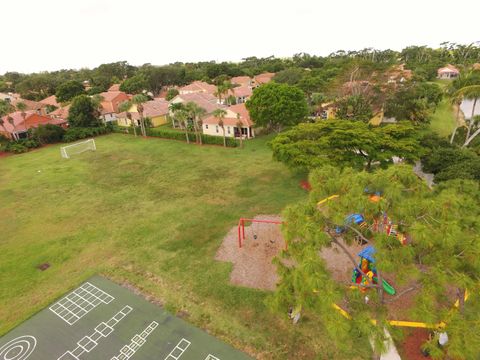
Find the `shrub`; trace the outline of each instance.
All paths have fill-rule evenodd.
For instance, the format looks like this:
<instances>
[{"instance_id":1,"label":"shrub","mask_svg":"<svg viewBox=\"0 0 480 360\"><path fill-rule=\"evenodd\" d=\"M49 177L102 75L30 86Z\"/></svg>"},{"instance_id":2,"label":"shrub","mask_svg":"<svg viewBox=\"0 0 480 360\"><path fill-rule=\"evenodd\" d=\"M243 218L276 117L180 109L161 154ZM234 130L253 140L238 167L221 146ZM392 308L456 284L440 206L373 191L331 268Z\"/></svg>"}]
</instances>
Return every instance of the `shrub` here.
<instances>
[{"instance_id":1,"label":"shrub","mask_svg":"<svg viewBox=\"0 0 480 360\"><path fill-rule=\"evenodd\" d=\"M106 134L112 131L113 127L111 126L103 126L99 127L86 127L88 128L76 127L67 129L63 137L63 141L67 142L71 142L89 137L94 137L100 135Z\"/></svg>"},{"instance_id":2,"label":"shrub","mask_svg":"<svg viewBox=\"0 0 480 360\"><path fill-rule=\"evenodd\" d=\"M163 128L147 128L147 135L149 136L182 141L186 141L185 131L180 131ZM223 137L201 134L203 144L223 145ZM120 133L124 133L133 134L133 128L114 127L114 131ZM238 142L235 139L226 137L226 141L227 147L234 147L238 146ZM195 133L191 132L188 132L188 137L191 142L195 142ZM140 134L139 130L137 130L137 134Z\"/></svg>"},{"instance_id":3,"label":"shrub","mask_svg":"<svg viewBox=\"0 0 480 360\"><path fill-rule=\"evenodd\" d=\"M31 134L33 139L37 140L39 143L44 144L52 143L61 142L66 131L60 126L51 124L47 124L45 125L39 125L37 129L32 129Z\"/></svg>"},{"instance_id":4,"label":"shrub","mask_svg":"<svg viewBox=\"0 0 480 360\"><path fill-rule=\"evenodd\" d=\"M40 144L37 140L33 139L21 139L17 141L12 141L6 144L5 149L5 151L15 153L22 153L26 152L30 149L39 147L41 145Z\"/></svg>"}]
</instances>

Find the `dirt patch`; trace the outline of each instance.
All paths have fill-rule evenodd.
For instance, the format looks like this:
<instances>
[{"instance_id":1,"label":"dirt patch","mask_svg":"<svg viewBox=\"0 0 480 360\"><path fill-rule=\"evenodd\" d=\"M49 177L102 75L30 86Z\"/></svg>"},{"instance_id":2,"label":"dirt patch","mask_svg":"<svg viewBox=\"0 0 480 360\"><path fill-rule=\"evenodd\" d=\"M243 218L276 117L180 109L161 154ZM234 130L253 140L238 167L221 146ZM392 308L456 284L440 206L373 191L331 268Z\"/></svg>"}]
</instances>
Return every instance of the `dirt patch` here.
<instances>
[{"instance_id":1,"label":"dirt patch","mask_svg":"<svg viewBox=\"0 0 480 360\"><path fill-rule=\"evenodd\" d=\"M403 358L410 360L431 360L431 357L423 355L421 349L422 344L429 340L429 332L425 329L415 328L417 329L408 329L404 330L407 331L405 340L402 343L400 349L399 349Z\"/></svg>"},{"instance_id":2,"label":"dirt patch","mask_svg":"<svg viewBox=\"0 0 480 360\"><path fill-rule=\"evenodd\" d=\"M347 285L351 284L352 273L354 266L350 259L338 245L332 243L332 247L324 247L320 253L321 258L325 261L327 268L330 272L334 280ZM360 245L354 242L350 245L346 244L342 239L338 240L345 246L358 265L359 259L357 254L368 245Z\"/></svg>"},{"instance_id":3,"label":"dirt patch","mask_svg":"<svg viewBox=\"0 0 480 360\"><path fill-rule=\"evenodd\" d=\"M281 250L285 248L285 241L281 232L281 227L279 224L257 223L253 223L245 227L245 239L242 243L242 248L239 248L238 239L238 231L236 226L229 231L217 253L215 259L221 261L229 262L233 263L233 269L230 275L230 280L232 284L258 289L267 290L274 290L279 279L277 274L275 265L272 264L272 259L279 254ZM256 220L266 220L281 221L281 217L274 215L260 215L253 218Z\"/></svg>"}]
</instances>

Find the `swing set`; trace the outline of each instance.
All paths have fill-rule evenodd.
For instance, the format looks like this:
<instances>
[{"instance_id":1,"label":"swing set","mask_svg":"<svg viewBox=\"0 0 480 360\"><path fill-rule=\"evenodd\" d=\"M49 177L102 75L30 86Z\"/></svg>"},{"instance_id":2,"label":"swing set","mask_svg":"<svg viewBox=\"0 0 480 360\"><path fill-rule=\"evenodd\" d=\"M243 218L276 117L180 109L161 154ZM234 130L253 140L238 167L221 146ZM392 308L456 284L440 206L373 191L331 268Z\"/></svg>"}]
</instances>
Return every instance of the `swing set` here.
<instances>
[{"instance_id":1,"label":"swing set","mask_svg":"<svg viewBox=\"0 0 480 360\"><path fill-rule=\"evenodd\" d=\"M245 222L254 223L263 223L274 224L278 224L280 225L285 223L283 221L271 220L250 219L245 218L241 218L239 219L238 228L238 240L239 248L242 248L242 243L244 239L245 241ZM288 246L286 242L285 245L285 250L287 250Z\"/></svg>"}]
</instances>

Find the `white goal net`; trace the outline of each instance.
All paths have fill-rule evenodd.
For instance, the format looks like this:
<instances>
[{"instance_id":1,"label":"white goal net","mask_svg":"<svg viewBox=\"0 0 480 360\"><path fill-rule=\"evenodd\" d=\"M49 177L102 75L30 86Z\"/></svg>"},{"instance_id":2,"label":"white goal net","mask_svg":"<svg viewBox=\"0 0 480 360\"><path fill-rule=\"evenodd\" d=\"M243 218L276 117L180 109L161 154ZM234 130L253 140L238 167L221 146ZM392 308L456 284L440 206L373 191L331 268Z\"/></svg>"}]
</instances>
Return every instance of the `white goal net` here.
<instances>
[{"instance_id":1,"label":"white goal net","mask_svg":"<svg viewBox=\"0 0 480 360\"><path fill-rule=\"evenodd\" d=\"M94 139L89 139L89 140L78 142L74 144L61 147L61 156L68 159L69 158L73 155L85 152L86 151L95 151L96 147Z\"/></svg>"}]
</instances>

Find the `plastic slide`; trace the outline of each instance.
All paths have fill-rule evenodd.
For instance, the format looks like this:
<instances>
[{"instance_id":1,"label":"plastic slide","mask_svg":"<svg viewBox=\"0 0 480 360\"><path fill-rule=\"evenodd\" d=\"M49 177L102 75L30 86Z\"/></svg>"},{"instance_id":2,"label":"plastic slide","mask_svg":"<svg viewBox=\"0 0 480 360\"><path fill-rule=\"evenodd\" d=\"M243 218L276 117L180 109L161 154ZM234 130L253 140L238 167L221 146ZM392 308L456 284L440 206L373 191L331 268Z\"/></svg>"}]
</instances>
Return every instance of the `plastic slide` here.
<instances>
[{"instance_id":1,"label":"plastic slide","mask_svg":"<svg viewBox=\"0 0 480 360\"><path fill-rule=\"evenodd\" d=\"M383 289L390 295L395 295L396 291L386 280L384 280L382 281Z\"/></svg>"}]
</instances>

